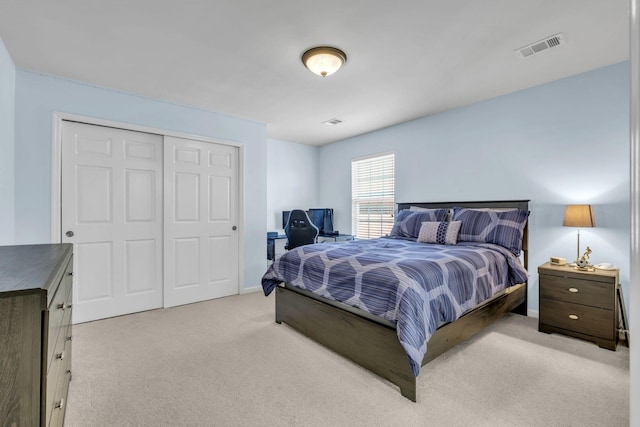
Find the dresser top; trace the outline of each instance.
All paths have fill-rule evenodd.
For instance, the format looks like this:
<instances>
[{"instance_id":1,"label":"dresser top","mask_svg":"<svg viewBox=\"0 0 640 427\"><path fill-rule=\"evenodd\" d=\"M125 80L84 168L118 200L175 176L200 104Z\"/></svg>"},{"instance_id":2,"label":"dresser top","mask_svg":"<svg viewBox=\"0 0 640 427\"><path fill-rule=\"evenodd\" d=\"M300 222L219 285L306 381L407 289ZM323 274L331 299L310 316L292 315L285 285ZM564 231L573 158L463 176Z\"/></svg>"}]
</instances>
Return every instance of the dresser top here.
<instances>
[{"instance_id":1,"label":"dresser top","mask_svg":"<svg viewBox=\"0 0 640 427\"><path fill-rule=\"evenodd\" d=\"M13 246L0 246L0 293L46 289L53 280L60 269L72 254L73 244L60 244L23 245Z\"/></svg>"}]
</instances>

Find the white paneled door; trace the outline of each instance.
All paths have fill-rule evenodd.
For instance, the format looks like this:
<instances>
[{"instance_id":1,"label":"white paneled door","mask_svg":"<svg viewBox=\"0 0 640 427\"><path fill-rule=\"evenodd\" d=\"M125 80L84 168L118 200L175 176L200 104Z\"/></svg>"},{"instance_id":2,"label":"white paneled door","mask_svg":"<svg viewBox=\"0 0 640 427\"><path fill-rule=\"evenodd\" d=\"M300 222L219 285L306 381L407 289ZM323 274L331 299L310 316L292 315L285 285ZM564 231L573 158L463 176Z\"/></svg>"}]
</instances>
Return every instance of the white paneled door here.
<instances>
[{"instance_id":1,"label":"white paneled door","mask_svg":"<svg viewBox=\"0 0 640 427\"><path fill-rule=\"evenodd\" d=\"M162 136L107 127L64 121L62 125L61 206L61 242L74 243L74 307L73 322L77 323L162 307L163 300L162 277L163 221Z\"/></svg>"},{"instance_id":2,"label":"white paneled door","mask_svg":"<svg viewBox=\"0 0 640 427\"><path fill-rule=\"evenodd\" d=\"M164 305L167 307L236 294L238 290L238 248L239 242L237 225L238 213L238 147L165 136L164 141L164 240L165 279Z\"/></svg>"},{"instance_id":3,"label":"white paneled door","mask_svg":"<svg viewBox=\"0 0 640 427\"><path fill-rule=\"evenodd\" d=\"M73 322L78 323L163 307L168 307L236 294L239 289L238 187L239 149L233 146L126 130L63 120L61 129L61 242L74 243L74 307Z\"/></svg>"}]
</instances>

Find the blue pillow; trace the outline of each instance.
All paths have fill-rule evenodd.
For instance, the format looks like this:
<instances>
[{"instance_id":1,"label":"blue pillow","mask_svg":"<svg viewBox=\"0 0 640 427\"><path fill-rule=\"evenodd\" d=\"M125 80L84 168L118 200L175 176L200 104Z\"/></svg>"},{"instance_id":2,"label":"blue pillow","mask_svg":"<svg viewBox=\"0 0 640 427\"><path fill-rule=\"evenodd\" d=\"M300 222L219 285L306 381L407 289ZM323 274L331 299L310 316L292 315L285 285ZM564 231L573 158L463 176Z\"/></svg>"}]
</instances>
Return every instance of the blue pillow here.
<instances>
[{"instance_id":1,"label":"blue pillow","mask_svg":"<svg viewBox=\"0 0 640 427\"><path fill-rule=\"evenodd\" d=\"M453 221L462 221L458 242L462 241L483 242L496 244L504 247L511 251L514 255L519 256L522 248L522 243L525 226L529 215L529 211L516 209L507 211L477 210L455 207L453 215Z\"/></svg>"},{"instance_id":2,"label":"blue pillow","mask_svg":"<svg viewBox=\"0 0 640 427\"><path fill-rule=\"evenodd\" d=\"M400 237L418 238L422 222L444 221L448 213L449 209L432 209L430 210L419 211L401 210L396 216L394 225L389 236Z\"/></svg>"}]
</instances>

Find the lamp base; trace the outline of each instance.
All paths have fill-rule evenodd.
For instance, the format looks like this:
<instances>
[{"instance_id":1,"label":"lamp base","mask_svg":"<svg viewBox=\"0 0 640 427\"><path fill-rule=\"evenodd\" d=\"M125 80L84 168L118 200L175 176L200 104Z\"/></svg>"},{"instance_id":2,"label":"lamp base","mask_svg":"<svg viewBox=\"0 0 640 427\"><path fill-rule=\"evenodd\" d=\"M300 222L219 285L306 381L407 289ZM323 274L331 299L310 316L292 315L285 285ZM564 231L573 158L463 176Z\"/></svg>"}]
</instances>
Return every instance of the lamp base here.
<instances>
[{"instance_id":1,"label":"lamp base","mask_svg":"<svg viewBox=\"0 0 640 427\"><path fill-rule=\"evenodd\" d=\"M593 266L589 265L589 266L582 267L578 266L575 266L574 269L580 271L584 271L591 272L595 271L595 268Z\"/></svg>"}]
</instances>

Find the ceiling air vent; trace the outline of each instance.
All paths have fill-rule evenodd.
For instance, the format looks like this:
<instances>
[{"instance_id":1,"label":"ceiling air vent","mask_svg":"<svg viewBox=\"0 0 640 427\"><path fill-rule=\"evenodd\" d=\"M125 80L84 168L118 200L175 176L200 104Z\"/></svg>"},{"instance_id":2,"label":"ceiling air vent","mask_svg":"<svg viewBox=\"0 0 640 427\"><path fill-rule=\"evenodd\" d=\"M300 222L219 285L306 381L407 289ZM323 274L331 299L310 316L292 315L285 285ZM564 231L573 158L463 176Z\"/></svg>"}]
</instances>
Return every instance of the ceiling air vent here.
<instances>
[{"instance_id":1,"label":"ceiling air vent","mask_svg":"<svg viewBox=\"0 0 640 427\"><path fill-rule=\"evenodd\" d=\"M516 55L522 58L526 58L532 56L541 52L548 49L561 45L565 43L564 37L562 33L558 33L544 39L521 48L515 50Z\"/></svg>"},{"instance_id":2,"label":"ceiling air vent","mask_svg":"<svg viewBox=\"0 0 640 427\"><path fill-rule=\"evenodd\" d=\"M342 121L336 118L332 119L322 122L322 124L331 125L336 125L342 123Z\"/></svg>"}]
</instances>

